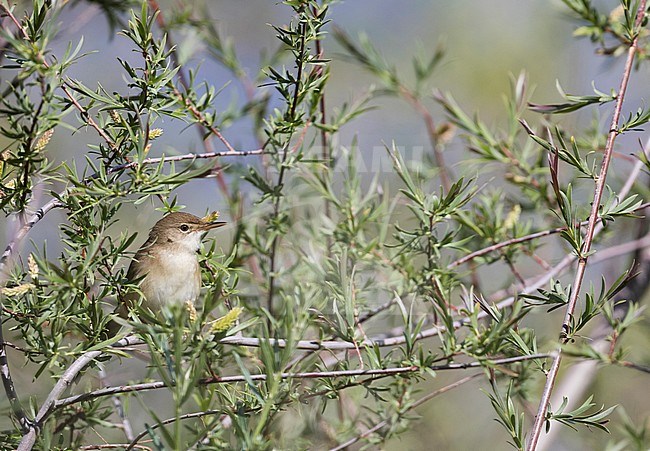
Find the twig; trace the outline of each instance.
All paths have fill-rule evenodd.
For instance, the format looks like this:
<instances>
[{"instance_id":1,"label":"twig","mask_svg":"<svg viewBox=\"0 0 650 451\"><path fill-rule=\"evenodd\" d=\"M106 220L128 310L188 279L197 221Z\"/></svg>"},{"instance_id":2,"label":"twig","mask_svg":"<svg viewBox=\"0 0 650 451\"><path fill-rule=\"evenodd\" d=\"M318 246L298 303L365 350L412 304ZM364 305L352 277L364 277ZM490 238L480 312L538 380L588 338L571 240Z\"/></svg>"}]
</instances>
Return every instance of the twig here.
<instances>
[{"instance_id":1,"label":"twig","mask_svg":"<svg viewBox=\"0 0 650 451\"><path fill-rule=\"evenodd\" d=\"M618 92L601 166L596 182L589 221L575 276L567 306L564 320L562 326L561 339L563 343L567 341L570 330L570 325L576 306L581 286L584 276L597 222L600 205L615 141L618 134L618 124L638 42L638 33L632 41L629 49L621 82ZM547 409L560 366L562 358L561 350L559 348L546 377L546 383L542 394L537 413L530 435L527 450L535 451L546 417ZM639 28L645 15L646 0L641 0L636 15L635 27Z\"/></svg>"},{"instance_id":2,"label":"twig","mask_svg":"<svg viewBox=\"0 0 650 451\"><path fill-rule=\"evenodd\" d=\"M58 400L54 409L58 409L73 404L107 396L123 393L128 393L162 389L168 387L167 383L160 381L104 388ZM294 373L280 373L278 376L282 379L306 379L363 376L382 376L409 373L419 370L419 368L414 366L402 367L372 370L352 370ZM200 385L222 384L253 381L263 381L267 380L267 374L253 374L248 377L243 375L239 375L208 378L200 381Z\"/></svg>"},{"instance_id":3,"label":"twig","mask_svg":"<svg viewBox=\"0 0 650 451\"><path fill-rule=\"evenodd\" d=\"M465 256L450 263L447 267L449 269L459 266L476 258L490 253L506 247L543 237L559 233L567 229L564 227L558 227L556 228L533 233L524 236L503 241L473 252ZM650 207L650 202L645 202L635 209L635 213L641 211ZM635 176L628 178L628 184L630 181L633 183L640 170L636 165L632 173ZM624 186L619 193L619 197L625 196L629 189ZM581 227L588 225L589 221L583 221L580 225ZM598 217L597 222L599 223L603 220Z\"/></svg>"},{"instance_id":4,"label":"twig","mask_svg":"<svg viewBox=\"0 0 650 451\"><path fill-rule=\"evenodd\" d=\"M359 317L358 320L359 323L363 323L369 320L378 314L386 310L396 303L396 299L392 297L392 299L385 303L372 309L362 313Z\"/></svg>"},{"instance_id":5,"label":"twig","mask_svg":"<svg viewBox=\"0 0 650 451\"><path fill-rule=\"evenodd\" d=\"M429 394L424 396L411 404L407 411L410 411L417 407L434 398L468 382L482 375L484 373L478 373L471 376L466 377L432 392ZM373 433L388 425L390 421L389 419L385 419L363 433L335 447L330 449L330 451L339 451L345 449L362 439L367 437Z\"/></svg>"},{"instance_id":6,"label":"twig","mask_svg":"<svg viewBox=\"0 0 650 451\"><path fill-rule=\"evenodd\" d=\"M309 379L372 376L387 377L385 376L418 372L423 369L417 366L388 368L323 371L288 373L281 373L276 376L282 379ZM160 381L136 384L108 387L58 400L51 404L50 412L70 405L102 397L123 393L139 392L167 388L167 383ZM510 364L529 360L549 358L554 354L533 354L521 356L463 363L454 363L430 366L429 369L436 371L461 370L482 367L486 365L493 366ZM254 381L267 381L267 374L255 374L251 375L238 375L218 377L212 377L199 381L199 385L221 384ZM86 364L90 362L85 359L79 364ZM96 359L97 355L93 355L90 360Z\"/></svg>"},{"instance_id":7,"label":"twig","mask_svg":"<svg viewBox=\"0 0 650 451\"><path fill-rule=\"evenodd\" d=\"M31 429L32 425L26 414L15 389L15 386L12 378L8 361L3 333L2 320L2 315L0 315L0 372L3 384L3 387L9 401L13 414L17 420L22 432L25 433Z\"/></svg>"},{"instance_id":8,"label":"twig","mask_svg":"<svg viewBox=\"0 0 650 451\"><path fill-rule=\"evenodd\" d=\"M614 361L613 363L624 367L633 369L646 373L650 373L650 367L648 366L637 364L633 362L625 361Z\"/></svg>"},{"instance_id":9,"label":"twig","mask_svg":"<svg viewBox=\"0 0 650 451\"><path fill-rule=\"evenodd\" d=\"M439 138L439 134L436 129L433 117L429 111L419 98L415 95L406 87L400 84L399 91L406 100L421 116L424 121L434 155L435 162L440 172L440 180L445 192L448 192L452 185L451 178L449 174L449 170L444 160L443 152L440 147Z\"/></svg>"},{"instance_id":10,"label":"twig","mask_svg":"<svg viewBox=\"0 0 650 451\"><path fill-rule=\"evenodd\" d=\"M650 247L650 233L644 237L627 242L599 251L598 253L591 257L591 262L596 263L616 257L622 255L628 254L638 249Z\"/></svg>"},{"instance_id":11,"label":"twig","mask_svg":"<svg viewBox=\"0 0 650 451\"><path fill-rule=\"evenodd\" d=\"M206 159L222 157L227 157L238 156L242 157L247 156L259 155L265 153L264 149L256 149L254 150L246 150L242 151L232 150L216 152L203 153L199 154L195 153L191 153L180 155L155 158L149 158L145 159L140 162L132 162L112 167L108 171L108 173L113 173L125 169L141 165L157 164L161 162L167 163L187 160Z\"/></svg>"},{"instance_id":12,"label":"twig","mask_svg":"<svg viewBox=\"0 0 650 451\"><path fill-rule=\"evenodd\" d=\"M565 227L558 227L556 228L542 231L529 234L521 237L515 238L500 242L473 252L465 256L450 263L447 267L449 269L459 266L476 258L506 247L543 237L559 233L567 229Z\"/></svg>"},{"instance_id":13,"label":"twig","mask_svg":"<svg viewBox=\"0 0 650 451\"><path fill-rule=\"evenodd\" d=\"M297 65L297 72L295 80L295 88L289 112L289 118L294 119L297 107L298 98L304 65L304 57L306 42L306 25L303 21L300 26L300 47L299 54L296 61ZM270 316L273 317L273 303L275 284L275 278L276 258L278 239L277 233L272 236L271 250L269 256L269 286L267 298L267 310ZM283 183L286 170L286 162L288 155L290 140L290 136L284 147L276 186L280 187ZM273 205L273 218L278 218L279 212L281 197L276 195ZM293 134L293 127L291 132Z\"/></svg>"},{"instance_id":14,"label":"twig","mask_svg":"<svg viewBox=\"0 0 650 451\"><path fill-rule=\"evenodd\" d=\"M578 406L586 390L590 385L599 367L599 362L595 360L586 360L572 365L572 370L565 375L563 379L558 382L550 401L551 406L560 405L564 398L568 399L566 410L571 410ZM637 254L634 259L639 263L647 258L641 256L648 254L642 250L650 246L650 234L646 233L646 235L631 242L625 243L599 251L590 260L591 264L622 254L627 254L633 251ZM598 352L606 352L609 347L614 345L615 341L607 339L607 331L612 329L603 318L600 327L590 334L590 346ZM618 196L623 197L627 195L644 166L643 159L638 159ZM550 449L554 446L559 430L558 428L551 428L548 433L540 436L537 447L538 451ZM637 278L634 283L625 287L626 294L619 293L618 298L623 299L629 299L640 298L644 290L639 286L635 290L634 285L641 284L646 285ZM650 137L642 148L642 152L647 156L650 150Z\"/></svg>"},{"instance_id":15,"label":"twig","mask_svg":"<svg viewBox=\"0 0 650 451\"><path fill-rule=\"evenodd\" d=\"M11 342L5 341L0 344L0 345L9 347L19 352L21 352L25 354L30 352L32 351L26 348L23 348Z\"/></svg>"}]
</instances>

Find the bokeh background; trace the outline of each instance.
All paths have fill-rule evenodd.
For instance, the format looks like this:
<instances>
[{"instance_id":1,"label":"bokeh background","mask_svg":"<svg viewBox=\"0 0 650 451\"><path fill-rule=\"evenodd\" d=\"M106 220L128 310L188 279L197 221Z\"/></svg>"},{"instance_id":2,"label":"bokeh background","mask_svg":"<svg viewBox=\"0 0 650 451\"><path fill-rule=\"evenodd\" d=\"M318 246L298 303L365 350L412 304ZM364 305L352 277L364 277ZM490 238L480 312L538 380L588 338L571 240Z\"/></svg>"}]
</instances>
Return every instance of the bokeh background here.
<instances>
[{"instance_id":1,"label":"bokeh background","mask_svg":"<svg viewBox=\"0 0 650 451\"><path fill-rule=\"evenodd\" d=\"M426 1L349 0L332 5L331 22L355 38L360 33L365 33L390 63L406 74L412 74L412 57L418 53L429 55L441 44L447 52L430 86L450 93L467 112L478 112L487 124L503 124L506 116L503 98L508 94L511 77L526 71L534 102L547 103L560 101L556 81L569 93L591 94L593 85L604 93L618 86L623 62L597 55L593 43L571 36L577 25L560 0ZM386 449L425 450L506 449L507 434L495 421L488 398L478 392L484 382L475 382L440 397L416 410L421 416L401 438L387 443ZM80 1L58 18L61 29L58 40L52 43L52 55L62 55L70 42L73 46L83 38L83 51L88 53L68 73L90 87L100 84L109 92L124 89L118 59L136 59L127 40L111 27L97 6ZM290 9L271 0L221 0L206 3L216 27L232 39L242 64L254 77L260 67L260 53L273 51L277 44L270 24L283 24L289 19ZM428 139L421 118L402 100L381 96L370 103L377 107L345 127L337 138L341 145L348 145L356 135L367 168L385 156L384 143L394 142L408 151L428 148ZM650 413L648 375L619 368L607 368L599 372L594 388L597 405L621 404L633 421L641 425ZM224 69L208 58L203 43L195 36L183 35L174 37L186 66L197 69L197 78L218 87L226 86L214 106L218 112L233 102L245 102L245 89ZM333 39L324 42L325 56L332 59L331 79L326 92L328 110L358 99L377 79L342 57L342 50ZM93 130L78 129L79 122L72 111L65 121L71 125L69 132L56 132L49 147L51 159L83 165L88 143L100 143ZM213 178L191 182L177 190L179 201L190 212L201 215L208 210L221 210L228 219ZM202 151L197 131L163 121L155 124L166 131L151 156ZM565 430L555 449L560 450L604 449L608 440L615 441L617 430L611 438L599 432ZM145 240L144 234L161 214L153 210L161 205L146 203L137 207L127 206L120 227L143 231L135 245ZM57 225L65 216L55 211L33 229L30 238L39 248L44 241L51 256L60 248ZM481 167L466 163L470 155L461 139L455 139L445 153L455 172L481 176ZM237 150L256 149L258 144L248 121L234 122L224 133ZM627 102L635 107L647 103L649 77L646 65L632 75ZM594 120L606 131L611 107L600 107L601 117L594 116L592 108L567 117L565 126L585 127ZM559 316L550 316L537 324L539 338L556 336ZM18 393L44 393L50 385L17 377ZM620 140L618 151L629 154L639 151L638 139L646 140L645 133ZM423 394L457 379L458 375L441 374L434 380L422 386ZM649 349L648 321L632 336L638 349ZM631 163L619 160L613 164L612 180L623 180ZM607 263L590 269L591 280L607 272ZM10 236L13 221L4 218L0 224L5 237ZM443 111L432 100L429 105L437 120L443 121ZM549 247L547 255L561 257L564 249ZM13 366L19 374L22 361L13 352ZM650 352L634 354L641 361L650 359ZM616 2L597 2L605 8L613 8ZM491 174L489 183L503 183ZM33 246L25 242L23 255ZM7 420L0 419L0 428L7 426ZM170 2L161 1L163 10ZM22 1L17 9L28 6Z\"/></svg>"}]
</instances>

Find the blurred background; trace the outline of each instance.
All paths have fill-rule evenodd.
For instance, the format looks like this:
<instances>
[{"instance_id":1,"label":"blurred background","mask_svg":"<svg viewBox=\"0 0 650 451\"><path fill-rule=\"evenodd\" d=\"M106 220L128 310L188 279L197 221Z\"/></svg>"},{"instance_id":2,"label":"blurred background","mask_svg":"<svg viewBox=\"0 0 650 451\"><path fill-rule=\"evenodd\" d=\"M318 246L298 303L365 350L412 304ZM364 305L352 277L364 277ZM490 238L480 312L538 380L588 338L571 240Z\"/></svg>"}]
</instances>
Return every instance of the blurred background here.
<instances>
[{"instance_id":1,"label":"blurred background","mask_svg":"<svg viewBox=\"0 0 650 451\"><path fill-rule=\"evenodd\" d=\"M439 0L399 2L383 0L349 0L332 5L330 20L355 39L364 32L389 62L405 74L412 74L412 59L415 54L431 55L438 46L445 47L445 56L429 88L449 92L468 113L478 112L488 125L503 124L506 117L503 97L509 94L510 79L526 71L533 102L549 103L562 101L555 87L558 81L568 94L592 94L592 85L607 93L620 83L622 61L595 55L595 46L587 40L572 37L576 24L561 1L492 0L488 2ZM416 411L421 416L401 438L387 443L386 449L424 450L506 449L507 434L496 422L488 398L479 391L485 380L480 379L429 402ZM61 29L58 40L51 45L52 55L62 55L70 42L74 46L83 38L82 52L89 52L67 74L91 87L101 85L110 93L124 88L118 59L136 59L129 42L111 27L98 6L82 1L67 9L58 19ZM430 148L422 120L403 100L381 96L370 103L378 107L346 126L337 138L340 145L348 146L356 136L370 178L379 158L385 158L384 143L394 142L408 153ZM223 0L206 2L215 26L232 39L239 58L252 79L261 66L261 54L272 52L277 44L271 24L281 25L290 19L290 9L268 0ZM635 423L642 424L650 413L650 398L647 375L620 368L605 368L595 380L596 405L620 404ZM176 35L175 40L184 64L197 70L196 78L223 89L214 107L217 111L246 100L246 88L207 56L202 40L192 35ZM341 56L343 51L333 38L324 42L325 57L331 59L331 78L326 94L328 112L358 99L378 80ZM78 129L79 120L72 111L66 119L71 128L56 132L49 147L52 160L74 162L84 168L88 142L100 143L93 130ZM225 203L220 198L214 179L194 181L176 190L180 204L188 206L186 211L201 215L208 210L221 210L226 221ZM156 126L164 129L164 135L157 140L151 156L178 154L203 151L197 131L161 119ZM564 429L557 450L605 449L607 440L615 441L617 430L611 438L600 432ZM147 203L137 207L127 206L120 227L143 231L136 241L136 247L145 240L145 232L161 214L153 209L161 206ZM33 229L29 237L39 248L45 240L50 255L55 255L60 247L56 224L64 219L63 212L53 212ZM481 166L466 163L471 156L460 139L455 139L444 152L457 174L481 175ZM257 149L258 145L249 121L236 121L223 132L237 150ZM646 103L650 79L646 65L633 75L627 99L634 109ZM589 108L565 118L564 126L586 127L595 120L606 132L612 107L604 106L597 118ZM557 315L551 315L537 324L539 339L556 337L559 322ZM639 151L638 139L646 140L644 132L620 140L618 150L628 155ZM646 353L634 355L641 361L650 360L650 339L646 319L644 332L632 337ZM422 387L423 394L460 378L458 374L442 374ZM631 163L616 159L611 181L623 180ZM16 378L19 393L45 391L34 387L29 379ZM597 280L610 264L626 265L626 259L590 268L590 277ZM437 121L445 119L441 108L432 101L428 105ZM12 221L5 218L0 225L5 237L10 236ZM603 1L597 4L612 10L617 2ZM548 254L564 255L563 250L550 248ZM18 11L23 11L28 4L19 1ZM12 365L20 373L20 357ZM25 242L23 254L31 249L32 244ZM537 407L537 399L531 399L531 410ZM7 427L6 420L0 418L0 428ZM172 2L161 1L163 11ZM500 179L489 178L490 183L501 184Z\"/></svg>"}]
</instances>

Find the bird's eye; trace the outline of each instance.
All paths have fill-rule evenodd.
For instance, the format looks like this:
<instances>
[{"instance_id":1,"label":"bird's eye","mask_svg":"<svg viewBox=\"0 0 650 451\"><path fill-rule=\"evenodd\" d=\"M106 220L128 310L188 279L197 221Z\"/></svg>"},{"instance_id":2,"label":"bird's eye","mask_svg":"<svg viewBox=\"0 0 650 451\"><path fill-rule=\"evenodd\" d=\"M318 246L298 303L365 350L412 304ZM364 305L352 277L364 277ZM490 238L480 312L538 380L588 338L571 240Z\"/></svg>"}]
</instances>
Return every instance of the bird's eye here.
<instances>
[{"instance_id":1,"label":"bird's eye","mask_svg":"<svg viewBox=\"0 0 650 451\"><path fill-rule=\"evenodd\" d=\"M188 232L190 228L187 224L183 224L179 227L182 232Z\"/></svg>"}]
</instances>

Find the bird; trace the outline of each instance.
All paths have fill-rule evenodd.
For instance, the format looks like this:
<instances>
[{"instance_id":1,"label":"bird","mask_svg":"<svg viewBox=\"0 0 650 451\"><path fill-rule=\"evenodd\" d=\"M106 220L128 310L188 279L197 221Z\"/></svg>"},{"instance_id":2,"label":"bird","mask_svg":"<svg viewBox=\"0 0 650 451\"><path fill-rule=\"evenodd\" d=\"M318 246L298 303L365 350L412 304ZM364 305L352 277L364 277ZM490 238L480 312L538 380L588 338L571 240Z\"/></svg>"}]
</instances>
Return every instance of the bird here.
<instances>
[{"instance_id":1,"label":"bird","mask_svg":"<svg viewBox=\"0 0 650 451\"><path fill-rule=\"evenodd\" d=\"M185 212L172 212L163 217L151 228L147 240L136 253L130 264L126 278L128 282L137 284L139 290L129 289L118 300L118 305L114 313L123 318L127 318L129 311L137 305L137 301L142 298L142 306L154 312L158 312L166 306L189 304L193 305L200 293L201 283L201 272L197 256L202 239L209 230L221 227L228 223L220 221L210 221ZM121 325L112 319L106 326L105 337L113 337L119 332Z\"/></svg>"}]
</instances>

